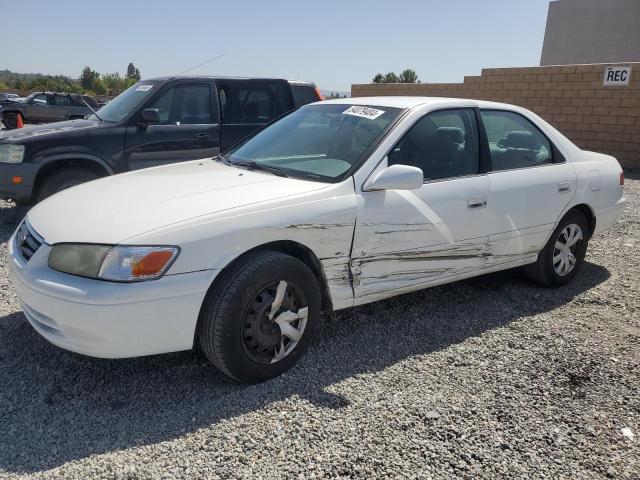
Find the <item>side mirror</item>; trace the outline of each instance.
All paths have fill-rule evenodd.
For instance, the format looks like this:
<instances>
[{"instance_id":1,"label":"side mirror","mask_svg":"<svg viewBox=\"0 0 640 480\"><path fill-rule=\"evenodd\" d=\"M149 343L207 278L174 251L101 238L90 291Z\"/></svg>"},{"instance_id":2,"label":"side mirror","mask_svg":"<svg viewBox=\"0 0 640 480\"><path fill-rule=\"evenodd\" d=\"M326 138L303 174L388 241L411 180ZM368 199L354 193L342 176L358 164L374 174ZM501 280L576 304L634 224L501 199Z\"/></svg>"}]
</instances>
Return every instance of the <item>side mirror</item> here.
<instances>
[{"instance_id":1,"label":"side mirror","mask_svg":"<svg viewBox=\"0 0 640 480\"><path fill-rule=\"evenodd\" d=\"M420 188L424 183L423 171L419 168L411 166L396 164L383 169L375 174L365 183L364 188L366 191L389 190L411 190Z\"/></svg>"},{"instance_id":2,"label":"side mirror","mask_svg":"<svg viewBox=\"0 0 640 480\"><path fill-rule=\"evenodd\" d=\"M146 109L142 111L142 123L146 125L147 124L153 124L158 123L160 122L160 118L158 109Z\"/></svg>"}]
</instances>

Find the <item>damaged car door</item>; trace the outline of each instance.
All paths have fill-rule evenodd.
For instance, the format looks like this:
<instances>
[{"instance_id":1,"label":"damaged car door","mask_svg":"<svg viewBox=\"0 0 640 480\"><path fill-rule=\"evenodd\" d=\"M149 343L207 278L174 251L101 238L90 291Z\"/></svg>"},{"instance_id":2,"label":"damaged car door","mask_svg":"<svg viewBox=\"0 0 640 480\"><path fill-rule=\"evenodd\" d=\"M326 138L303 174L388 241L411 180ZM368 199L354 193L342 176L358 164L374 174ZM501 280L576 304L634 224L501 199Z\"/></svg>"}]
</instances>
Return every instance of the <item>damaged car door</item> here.
<instances>
[{"instance_id":1,"label":"damaged car door","mask_svg":"<svg viewBox=\"0 0 640 480\"><path fill-rule=\"evenodd\" d=\"M487 175L480 169L480 152L477 117L473 107L435 111L427 114L418 120L395 145L374 172L392 165L406 165L421 168L425 181L419 188L410 190L393 189L361 192L359 201L360 205L352 250L351 269L356 304L389 295L390 290L398 293L419 289L442 280L480 270L485 263L491 226L487 205L489 182Z\"/></svg>"}]
</instances>

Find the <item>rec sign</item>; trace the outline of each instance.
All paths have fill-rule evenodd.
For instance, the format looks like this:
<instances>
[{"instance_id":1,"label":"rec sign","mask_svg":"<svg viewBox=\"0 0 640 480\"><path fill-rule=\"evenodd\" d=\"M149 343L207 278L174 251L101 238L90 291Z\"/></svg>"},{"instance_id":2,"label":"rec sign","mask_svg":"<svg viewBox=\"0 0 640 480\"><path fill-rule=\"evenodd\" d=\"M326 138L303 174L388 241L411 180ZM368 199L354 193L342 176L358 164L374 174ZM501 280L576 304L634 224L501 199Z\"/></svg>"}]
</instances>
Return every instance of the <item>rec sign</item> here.
<instances>
[{"instance_id":1,"label":"rec sign","mask_svg":"<svg viewBox=\"0 0 640 480\"><path fill-rule=\"evenodd\" d=\"M606 67L604 72L603 85L606 86L628 86L631 76L631 66L617 66L613 67Z\"/></svg>"}]
</instances>

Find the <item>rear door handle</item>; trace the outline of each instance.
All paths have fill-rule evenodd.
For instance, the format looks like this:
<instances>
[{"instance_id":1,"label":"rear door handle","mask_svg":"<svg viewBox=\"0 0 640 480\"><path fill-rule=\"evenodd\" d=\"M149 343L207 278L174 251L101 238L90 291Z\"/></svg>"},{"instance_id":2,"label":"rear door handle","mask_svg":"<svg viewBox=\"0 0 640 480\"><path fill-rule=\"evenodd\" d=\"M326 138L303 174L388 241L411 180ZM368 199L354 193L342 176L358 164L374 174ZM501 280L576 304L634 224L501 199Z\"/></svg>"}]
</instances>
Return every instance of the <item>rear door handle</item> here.
<instances>
[{"instance_id":1,"label":"rear door handle","mask_svg":"<svg viewBox=\"0 0 640 480\"><path fill-rule=\"evenodd\" d=\"M198 138L206 138L208 137L208 133L197 133L195 136Z\"/></svg>"},{"instance_id":2,"label":"rear door handle","mask_svg":"<svg viewBox=\"0 0 640 480\"><path fill-rule=\"evenodd\" d=\"M558 185L558 192L561 193L565 193L570 192L571 188L571 186L570 182L563 182L559 184Z\"/></svg>"},{"instance_id":3,"label":"rear door handle","mask_svg":"<svg viewBox=\"0 0 640 480\"><path fill-rule=\"evenodd\" d=\"M484 197L476 197L474 198L469 198L468 201L468 208L473 209L485 208L487 205L487 199Z\"/></svg>"}]
</instances>

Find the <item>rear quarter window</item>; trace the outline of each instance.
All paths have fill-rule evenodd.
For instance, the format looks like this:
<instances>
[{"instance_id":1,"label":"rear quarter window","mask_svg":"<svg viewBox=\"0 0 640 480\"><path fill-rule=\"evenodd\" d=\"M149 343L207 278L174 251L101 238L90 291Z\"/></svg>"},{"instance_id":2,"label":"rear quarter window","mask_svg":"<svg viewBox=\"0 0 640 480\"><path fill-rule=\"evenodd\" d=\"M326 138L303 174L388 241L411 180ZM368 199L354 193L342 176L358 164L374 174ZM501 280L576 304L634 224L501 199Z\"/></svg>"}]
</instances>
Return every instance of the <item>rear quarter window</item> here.
<instances>
[{"instance_id":1,"label":"rear quarter window","mask_svg":"<svg viewBox=\"0 0 640 480\"><path fill-rule=\"evenodd\" d=\"M315 87L311 85L295 85L291 85L294 104L296 108L301 106L321 100L318 95Z\"/></svg>"}]
</instances>

